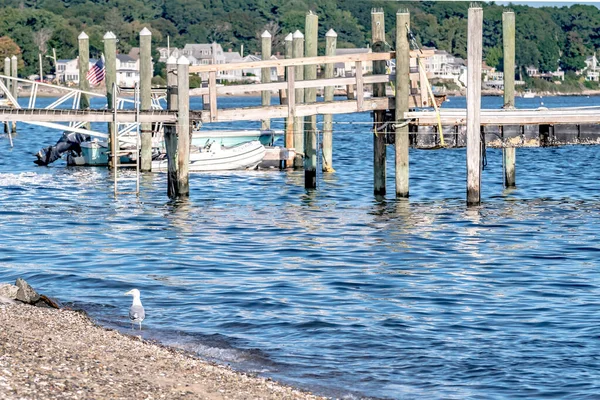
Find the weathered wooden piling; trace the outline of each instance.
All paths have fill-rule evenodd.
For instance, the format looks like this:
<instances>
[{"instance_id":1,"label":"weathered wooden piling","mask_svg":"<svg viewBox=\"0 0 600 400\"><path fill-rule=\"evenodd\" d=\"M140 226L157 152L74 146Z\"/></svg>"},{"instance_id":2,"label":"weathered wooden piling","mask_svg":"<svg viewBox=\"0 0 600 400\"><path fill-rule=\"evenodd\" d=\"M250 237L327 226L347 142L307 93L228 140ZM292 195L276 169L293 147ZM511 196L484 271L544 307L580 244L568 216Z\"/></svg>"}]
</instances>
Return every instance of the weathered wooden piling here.
<instances>
[{"instance_id":1,"label":"weathered wooden piling","mask_svg":"<svg viewBox=\"0 0 600 400\"><path fill-rule=\"evenodd\" d=\"M105 71L105 81L107 100L108 107L112 107L113 103L113 96L118 95L112 91L114 91L114 84L116 81L116 38L115 34L111 32L107 32L103 37L104 41ZM109 142L109 148L114 148L110 142L110 138L112 137L112 130L117 128L116 124L110 123L108 124Z\"/></svg>"},{"instance_id":2,"label":"weathered wooden piling","mask_svg":"<svg viewBox=\"0 0 600 400\"><path fill-rule=\"evenodd\" d=\"M294 148L294 119L289 117L285 119L285 139L284 144L286 148ZM288 59L293 58L293 34L289 33L285 38L285 58ZM293 70L293 67L286 67L286 73L285 78L288 83L290 79L290 75L288 71ZM292 94L290 90L286 90L286 97L287 103L288 105L290 100L289 98ZM293 160L286 160L286 167L291 167L293 164Z\"/></svg>"},{"instance_id":3,"label":"weathered wooden piling","mask_svg":"<svg viewBox=\"0 0 600 400\"><path fill-rule=\"evenodd\" d=\"M385 131L381 130L385 119L385 111L374 111L374 128L373 143L374 157L373 161L374 175L374 195L386 195L386 160ZM385 25L384 12L374 8L371 13L372 31L372 44L373 52L381 52L385 51L384 45L385 43ZM386 97L386 92L385 83L377 83L373 85L373 97ZM373 61L373 74L385 74L386 66L385 61ZM356 93L359 97L365 95L362 93Z\"/></svg>"},{"instance_id":4,"label":"weathered wooden piling","mask_svg":"<svg viewBox=\"0 0 600 400\"><path fill-rule=\"evenodd\" d=\"M515 16L514 12L503 12L502 18L503 26L503 44L504 66L504 108L515 108L515 103L514 78L515 76ZM503 154L504 178L504 185L508 188L516 186L516 147L503 147Z\"/></svg>"},{"instance_id":5,"label":"weathered wooden piling","mask_svg":"<svg viewBox=\"0 0 600 400\"><path fill-rule=\"evenodd\" d=\"M11 76L11 59L7 56L4 61L4 75L7 76ZM5 133L9 133L11 129L10 126L11 126L10 122L6 121L8 122L4 122L4 131ZM4 83L5 83L6 89L11 92L11 85L12 83L10 79L6 79Z\"/></svg>"},{"instance_id":6,"label":"weathered wooden piling","mask_svg":"<svg viewBox=\"0 0 600 400\"><path fill-rule=\"evenodd\" d=\"M177 174L177 148L178 144L177 137L177 130L175 126L171 124L164 124L164 136L168 162L167 175L167 193L169 198L176 198L178 193ZM167 74L167 109L170 111L178 111L177 65L177 61L175 57L169 56L167 60L166 68Z\"/></svg>"},{"instance_id":7,"label":"weathered wooden piling","mask_svg":"<svg viewBox=\"0 0 600 400\"><path fill-rule=\"evenodd\" d=\"M482 40L483 12L481 7L470 7L468 11L468 46L467 53L468 57L467 66L467 205L479 205L481 200L480 185L481 187L481 146L480 119L481 95Z\"/></svg>"},{"instance_id":8,"label":"weathered wooden piling","mask_svg":"<svg viewBox=\"0 0 600 400\"><path fill-rule=\"evenodd\" d=\"M78 55L79 83L79 89L85 91L90 91L90 86L87 77L89 70L89 37L86 33L82 31L78 37ZM89 97L86 93L82 93L81 96L79 105L81 109L88 109L90 106L90 102Z\"/></svg>"},{"instance_id":9,"label":"weathered wooden piling","mask_svg":"<svg viewBox=\"0 0 600 400\"><path fill-rule=\"evenodd\" d=\"M261 36L261 40L262 60L269 60L271 56L272 48L272 35L268 31L264 31ZM261 73L261 83L271 83L271 68L262 68ZM262 106L269 106L271 103L271 90L263 90L261 93ZM262 122L262 129L265 130L270 129L270 125L271 123L270 119L263 119Z\"/></svg>"},{"instance_id":10,"label":"weathered wooden piling","mask_svg":"<svg viewBox=\"0 0 600 400\"><path fill-rule=\"evenodd\" d=\"M18 78L18 60L15 54L11 58L11 76L15 78ZM13 80L11 87L12 96L13 96L15 100L18 100L18 89L19 85L17 81ZM17 123L13 121L11 129L12 133L16 133L17 131Z\"/></svg>"},{"instance_id":11,"label":"weathered wooden piling","mask_svg":"<svg viewBox=\"0 0 600 400\"><path fill-rule=\"evenodd\" d=\"M316 115L305 117L304 149L305 151L304 165L305 173L305 188L316 188L317 149L317 136ZM316 57L318 45L318 16L310 11L306 16L305 23L305 57ZM304 77L307 80L313 80L317 78L317 66L313 64L305 66ZM305 88L305 103L316 103L316 88Z\"/></svg>"},{"instance_id":12,"label":"weathered wooden piling","mask_svg":"<svg viewBox=\"0 0 600 400\"><path fill-rule=\"evenodd\" d=\"M151 110L151 94L152 64L151 51L152 33L145 26L139 34L140 46L140 56L139 60L140 66L140 110ZM140 168L141 172L146 172L151 171L152 165L152 124L144 122L141 126L141 145Z\"/></svg>"},{"instance_id":13,"label":"weathered wooden piling","mask_svg":"<svg viewBox=\"0 0 600 400\"><path fill-rule=\"evenodd\" d=\"M396 13L396 76L395 85L396 89L395 98L395 172L396 197L405 198L409 196L409 129L408 124L404 125L405 118L404 113L408 111L408 107L410 91L410 47L408 37L408 30L410 26L410 14L406 11Z\"/></svg>"},{"instance_id":14,"label":"weathered wooden piling","mask_svg":"<svg viewBox=\"0 0 600 400\"><path fill-rule=\"evenodd\" d=\"M178 96L177 100L178 114L177 131L178 129L177 152L177 186L178 188L177 197L189 197L189 173L190 151L190 132L189 109L189 61L185 56L181 56L177 63L177 78Z\"/></svg>"},{"instance_id":15,"label":"weathered wooden piling","mask_svg":"<svg viewBox=\"0 0 600 400\"><path fill-rule=\"evenodd\" d=\"M322 158L322 168L323 172L335 172L332 161L333 133L333 114L325 114L323 118ZM331 28L326 35L326 41L325 56L334 56L336 52L337 42L337 33ZM334 86L326 86L324 89L324 102L333 101L334 97ZM324 78L334 78L334 63L329 63L325 65Z\"/></svg>"},{"instance_id":16,"label":"weathered wooden piling","mask_svg":"<svg viewBox=\"0 0 600 400\"><path fill-rule=\"evenodd\" d=\"M295 117L293 122L294 126L294 147L296 151L294 162L294 168L301 168L305 165L303 164L304 154L304 117ZM304 36L298 29L293 35L293 58L300 58L304 56ZM300 65L294 67L294 78L296 82L304 79L304 67ZM304 103L304 89L295 89L295 104L299 104Z\"/></svg>"}]
</instances>

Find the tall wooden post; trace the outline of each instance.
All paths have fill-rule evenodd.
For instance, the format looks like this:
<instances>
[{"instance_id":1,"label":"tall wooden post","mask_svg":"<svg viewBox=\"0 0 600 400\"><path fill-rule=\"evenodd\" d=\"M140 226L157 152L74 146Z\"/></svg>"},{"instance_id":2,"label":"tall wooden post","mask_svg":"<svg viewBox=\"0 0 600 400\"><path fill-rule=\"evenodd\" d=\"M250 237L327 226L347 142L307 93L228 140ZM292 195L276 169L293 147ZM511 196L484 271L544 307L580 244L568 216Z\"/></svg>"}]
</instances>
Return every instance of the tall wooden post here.
<instances>
[{"instance_id":1,"label":"tall wooden post","mask_svg":"<svg viewBox=\"0 0 600 400\"><path fill-rule=\"evenodd\" d=\"M108 108L113 106L113 96L118 95L113 92L114 88L114 84L116 81L116 38L115 34L111 32L107 32L103 37L104 41L105 71L105 82ZM109 148L114 148L110 142L110 138L112 137L113 129L116 130L117 126L112 123L108 123L109 141Z\"/></svg>"},{"instance_id":2,"label":"tall wooden post","mask_svg":"<svg viewBox=\"0 0 600 400\"><path fill-rule=\"evenodd\" d=\"M335 172L332 162L333 132L333 115L329 114L323 115L322 162L322 168L323 172ZM337 33L331 28L326 34L326 41L325 56L334 56L336 52L337 42ZM334 100L334 86L328 86L324 88L324 102L333 101ZM334 74L334 64L330 63L325 65L324 78L333 78Z\"/></svg>"},{"instance_id":3,"label":"tall wooden post","mask_svg":"<svg viewBox=\"0 0 600 400\"><path fill-rule=\"evenodd\" d=\"M272 36L268 31L264 31L261 36L261 40L262 60L269 60L271 56L272 46ZM267 83L271 82L271 67L267 68L261 68L261 83ZM264 90L261 92L262 106L269 106L271 103L271 90ZM270 129L270 119L262 120L262 129L266 130Z\"/></svg>"},{"instance_id":4,"label":"tall wooden post","mask_svg":"<svg viewBox=\"0 0 600 400\"><path fill-rule=\"evenodd\" d=\"M4 75L8 77L12 76L11 75L11 59L7 56L4 61ZM9 127L11 126L10 122L4 122L4 131L5 133L9 133L11 128ZM11 87L12 83L10 79L6 79L4 83L8 91L11 91Z\"/></svg>"},{"instance_id":5,"label":"tall wooden post","mask_svg":"<svg viewBox=\"0 0 600 400\"><path fill-rule=\"evenodd\" d=\"M18 60L15 54L11 58L11 76L14 78L18 78ZM18 89L19 83L15 80L13 80L13 82L11 86L11 91L14 98L14 99L18 101ZM16 133L17 131L17 124L15 120L13 123L12 121L12 133Z\"/></svg>"},{"instance_id":6,"label":"tall wooden post","mask_svg":"<svg viewBox=\"0 0 600 400\"><path fill-rule=\"evenodd\" d=\"M140 110L151 110L151 91L152 69L151 47L152 33L145 26L139 34L140 40L140 56L139 60L140 66ZM151 171L152 163L152 123L143 123L141 126L141 157L140 170L143 172Z\"/></svg>"},{"instance_id":7,"label":"tall wooden post","mask_svg":"<svg viewBox=\"0 0 600 400\"><path fill-rule=\"evenodd\" d=\"M385 132L377 131L384 123L385 115L385 111L374 111L374 130L373 143L374 157L373 161L374 173L374 195L386 195L386 157ZM384 14L383 10L373 9L371 13L372 31L372 47L374 52L384 52L385 34ZM373 74L385 74L386 65L386 61L373 61ZM373 97L385 97L385 83L377 83L373 85ZM357 93L357 96L363 96L363 93Z\"/></svg>"},{"instance_id":8,"label":"tall wooden post","mask_svg":"<svg viewBox=\"0 0 600 400\"><path fill-rule=\"evenodd\" d=\"M304 139L305 157L304 161L305 175L305 188L316 188L317 149L317 138L316 115L305 117L305 132ZM306 15L305 24L305 57L316 57L318 45L318 16L310 12ZM304 75L305 80L315 80L317 77L317 65L306 65ZM316 103L316 88L305 88L305 103Z\"/></svg>"},{"instance_id":9,"label":"tall wooden post","mask_svg":"<svg viewBox=\"0 0 600 400\"><path fill-rule=\"evenodd\" d=\"M481 87L482 43L482 32L483 10L479 7L470 7L468 13L468 47L467 76L467 205L479 205L481 200L480 188L481 182L481 148L480 125Z\"/></svg>"},{"instance_id":10,"label":"tall wooden post","mask_svg":"<svg viewBox=\"0 0 600 400\"><path fill-rule=\"evenodd\" d=\"M294 117L294 146L296 153L294 161L294 168L303 168L304 151L304 121L303 117ZM293 58L301 58L304 54L304 36L298 29L293 35ZM303 66L296 66L294 70L295 80L297 82L303 80L304 76L304 70ZM299 104L304 103L304 89L295 89L295 104Z\"/></svg>"},{"instance_id":11,"label":"tall wooden post","mask_svg":"<svg viewBox=\"0 0 600 400\"><path fill-rule=\"evenodd\" d=\"M515 108L515 103L514 81L515 73L515 16L514 12L503 12L502 18L503 24L503 44L504 66L504 108ZM503 151L504 179L505 188L515 187L516 183L516 148L512 147L505 147Z\"/></svg>"},{"instance_id":12,"label":"tall wooden post","mask_svg":"<svg viewBox=\"0 0 600 400\"><path fill-rule=\"evenodd\" d=\"M189 61L185 56L181 56L178 61L177 70L178 100L177 98L178 110L178 116L177 127L178 131L177 152L177 175L178 197L189 197L189 171L190 149L190 132L189 109Z\"/></svg>"},{"instance_id":13,"label":"tall wooden post","mask_svg":"<svg viewBox=\"0 0 600 400\"><path fill-rule=\"evenodd\" d=\"M396 13L396 79L395 84L396 88L395 101L395 119L396 123L395 132L395 176L396 196L404 198L409 197L409 130L408 125L402 126L405 120L404 113L408 111L408 106L410 90L410 49L407 30L410 26L410 15L408 11L404 11Z\"/></svg>"},{"instance_id":14,"label":"tall wooden post","mask_svg":"<svg viewBox=\"0 0 600 400\"><path fill-rule=\"evenodd\" d=\"M177 172L177 131L176 127L170 124L165 124L164 128L165 144L168 162L167 177L167 193L169 198L176 198L178 195ZM167 73L167 107L169 111L178 111L177 72L177 59L171 55L167 59L166 67Z\"/></svg>"},{"instance_id":15,"label":"tall wooden post","mask_svg":"<svg viewBox=\"0 0 600 400\"><path fill-rule=\"evenodd\" d=\"M284 144L285 148L294 148L294 118L285 118L285 139ZM285 38L285 58L288 59L293 58L293 34L289 33ZM286 167L291 167L293 164L293 160L286 160ZM289 81L290 77L289 77L287 72L289 68L286 68L286 81ZM287 97L287 101L289 105L289 98L290 94L288 90Z\"/></svg>"},{"instance_id":16,"label":"tall wooden post","mask_svg":"<svg viewBox=\"0 0 600 400\"><path fill-rule=\"evenodd\" d=\"M87 76L89 69L89 37L85 32L81 32L78 38L78 50L79 58L78 56L79 79L79 89L85 91L89 91L90 89L89 80L88 82ZM80 109L88 109L90 105L89 95L82 92L80 100Z\"/></svg>"}]
</instances>

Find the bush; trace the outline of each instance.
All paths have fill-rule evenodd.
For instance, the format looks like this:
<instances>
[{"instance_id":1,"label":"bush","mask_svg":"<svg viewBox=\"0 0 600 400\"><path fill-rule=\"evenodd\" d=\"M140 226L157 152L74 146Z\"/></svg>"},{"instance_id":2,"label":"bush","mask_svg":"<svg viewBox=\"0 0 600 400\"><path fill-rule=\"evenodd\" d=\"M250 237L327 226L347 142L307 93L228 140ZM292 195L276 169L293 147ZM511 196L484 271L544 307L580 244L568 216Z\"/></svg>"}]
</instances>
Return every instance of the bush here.
<instances>
[{"instance_id":1,"label":"bush","mask_svg":"<svg viewBox=\"0 0 600 400\"><path fill-rule=\"evenodd\" d=\"M202 85L202 78L197 75L190 75L189 80L189 85L191 89L196 88L200 88Z\"/></svg>"},{"instance_id":2,"label":"bush","mask_svg":"<svg viewBox=\"0 0 600 400\"><path fill-rule=\"evenodd\" d=\"M166 81L163 77L159 76L154 76L156 77L153 77L151 82L152 86L157 87L162 87L166 86Z\"/></svg>"}]
</instances>

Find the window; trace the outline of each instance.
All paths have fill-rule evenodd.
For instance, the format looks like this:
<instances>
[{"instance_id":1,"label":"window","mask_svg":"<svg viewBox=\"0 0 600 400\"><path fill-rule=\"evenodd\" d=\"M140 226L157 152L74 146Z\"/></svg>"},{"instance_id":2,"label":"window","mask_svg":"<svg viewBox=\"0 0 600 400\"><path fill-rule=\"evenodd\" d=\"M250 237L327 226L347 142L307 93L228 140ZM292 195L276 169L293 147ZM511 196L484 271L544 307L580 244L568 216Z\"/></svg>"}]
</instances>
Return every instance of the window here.
<instances>
[{"instance_id":1,"label":"window","mask_svg":"<svg viewBox=\"0 0 600 400\"><path fill-rule=\"evenodd\" d=\"M126 75L127 78L129 78L133 75L132 74L131 72L127 72Z\"/></svg>"}]
</instances>

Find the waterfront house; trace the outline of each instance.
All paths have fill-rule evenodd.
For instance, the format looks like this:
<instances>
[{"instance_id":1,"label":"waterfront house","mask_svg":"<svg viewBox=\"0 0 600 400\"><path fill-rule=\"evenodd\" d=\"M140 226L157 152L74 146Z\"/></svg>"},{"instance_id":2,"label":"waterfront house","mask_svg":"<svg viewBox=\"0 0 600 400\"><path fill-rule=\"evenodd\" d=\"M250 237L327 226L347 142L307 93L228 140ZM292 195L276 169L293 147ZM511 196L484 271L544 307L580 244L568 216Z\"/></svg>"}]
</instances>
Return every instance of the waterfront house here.
<instances>
[{"instance_id":1,"label":"waterfront house","mask_svg":"<svg viewBox=\"0 0 600 400\"><path fill-rule=\"evenodd\" d=\"M595 51L592 56L588 56L585 61L586 68L581 72L585 74L585 80L589 81L593 81L597 82L600 81L600 69L598 66L598 62Z\"/></svg>"},{"instance_id":2,"label":"waterfront house","mask_svg":"<svg viewBox=\"0 0 600 400\"><path fill-rule=\"evenodd\" d=\"M169 56L174 56L177 60L181 55L181 49L174 47L169 48L165 47L158 47L157 50L159 53L159 62L166 63L167 60ZM189 55L187 58L189 59Z\"/></svg>"},{"instance_id":3,"label":"waterfront house","mask_svg":"<svg viewBox=\"0 0 600 400\"><path fill-rule=\"evenodd\" d=\"M128 55L124 54L116 54L116 62L117 66L116 70L117 74L116 79L117 84L122 87L133 87L135 83L139 83L140 79L139 70L139 59L135 59Z\"/></svg>"},{"instance_id":4,"label":"waterfront house","mask_svg":"<svg viewBox=\"0 0 600 400\"><path fill-rule=\"evenodd\" d=\"M344 63L336 63L334 67L334 77L351 77L356 75L356 66L355 62L346 62ZM373 49L369 48L337 48L335 55L343 55L358 54L371 53ZM373 66L372 61L363 62L362 69L363 75L371 74L373 70Z\"/></svg>"}]
</instances>

